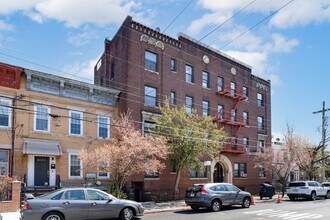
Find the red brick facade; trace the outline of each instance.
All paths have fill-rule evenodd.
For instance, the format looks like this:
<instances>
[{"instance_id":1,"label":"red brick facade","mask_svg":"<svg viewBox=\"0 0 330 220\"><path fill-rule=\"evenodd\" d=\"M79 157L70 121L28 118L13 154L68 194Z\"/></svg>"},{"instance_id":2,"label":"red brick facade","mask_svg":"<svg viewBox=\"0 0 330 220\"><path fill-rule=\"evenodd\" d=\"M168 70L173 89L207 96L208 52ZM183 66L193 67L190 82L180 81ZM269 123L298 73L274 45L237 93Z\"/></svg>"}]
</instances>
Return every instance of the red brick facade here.
<instances>
[{"instance_id":1,"label":"red brick facade","mask_svg":"<svg viewBox=\"0 0 330 220\"><path fill-rule=\"evenodd\" d=\"M0 213L13 212L20 210L21 202L21 182L19 181L14 181L12 184L12 200L8 201L1 201L0 204Z\"/></svg>"},{"instance_id":2,"label":"red brick facade","mask_svg":"<svg viewBox=\"0 0 330 220\"><path fill-rule=\"evenodd\" d=\"M206 178L190 178L189 170L181 175L180 191L181 195L185 194L185 189L193 183L200 182L215 181L214 172L218 172L215 164L220 163L222 181L230 182L253 193L258 192L260 183L271 181L271 173L267 172L265 177L260 177L259 167L255 167L254 156L256 151L262 150L262 141L265 148L271 145L271 115L270 82L251 74L251 67L243 63L182 34L181 33L177 40L134 21L128 16L112 40L106 39L104 52L95 68L94 80L96 84L121 90L121 95L119 99L119 112L132 111L132 120L136 121L138 126L142 126L147 113L159 113L159 108L144 105L145 86L149 86L157 89L157 102L161 103L166 97L170 97L171 92L175 92L176 98L176 105L181 106L185 104L186 96L193 97L193 107L199 114L203 114L203 101L207 101L209 105L209 113L217 119L218 113L218 105L223 105L225 114L218 123L220 127L224 127L229 136L237 138L237 143L231 144L232 140L229 138L218 158L213 158L211 166L207 167L208 173ZM134 192L138 194L150 193L164 199L173 193L175 174L170 172L170 162L167 167L157 178L151 180L145 179L142 175L134 178L128 185L134 188L140 188ZM145 56L146 50L157 55L156 71L151 71L145 68ZM193 83L186 82L186 65L193 66ZM203 88L202 71L209 73L209 88ZM245 164L245 173L235 172L235 163ZM234 122L230 121L232 108L237 110L237 120ZM223 87L221 92L218 91L218 77L223 77ZM230 94L230 83L236 83L236 90L234 95ZM248 125L243 123L243 112L248 112ZM262 96L262 106L258 106L257 93ZM176 65L175 70L171 70L171 59L175 59ZM248 99L243 96L243 85L248 91ZM262 126L258 130L258 117L264 120ZM248 144L243 144L243 138L248 138Z\"/></svg>"}]
</instances>

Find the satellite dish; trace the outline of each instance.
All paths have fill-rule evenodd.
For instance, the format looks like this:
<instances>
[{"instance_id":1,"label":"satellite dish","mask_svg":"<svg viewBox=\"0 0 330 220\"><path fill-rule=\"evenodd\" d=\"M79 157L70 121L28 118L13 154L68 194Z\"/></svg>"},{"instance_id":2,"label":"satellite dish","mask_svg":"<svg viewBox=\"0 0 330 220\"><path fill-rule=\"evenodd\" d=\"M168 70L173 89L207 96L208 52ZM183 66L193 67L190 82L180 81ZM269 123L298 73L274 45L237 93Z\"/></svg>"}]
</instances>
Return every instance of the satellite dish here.
<instances>
[{"instance_id":1,"label":"satellite dish","mask_svg":"<svg viewBox=\"0 0 330 220\"><path fill-rule=\"evenodd\" d=\"M160 32L160 28L158 27L156 27L156 31L159 32Z\"/></svg>"}]
</instances>

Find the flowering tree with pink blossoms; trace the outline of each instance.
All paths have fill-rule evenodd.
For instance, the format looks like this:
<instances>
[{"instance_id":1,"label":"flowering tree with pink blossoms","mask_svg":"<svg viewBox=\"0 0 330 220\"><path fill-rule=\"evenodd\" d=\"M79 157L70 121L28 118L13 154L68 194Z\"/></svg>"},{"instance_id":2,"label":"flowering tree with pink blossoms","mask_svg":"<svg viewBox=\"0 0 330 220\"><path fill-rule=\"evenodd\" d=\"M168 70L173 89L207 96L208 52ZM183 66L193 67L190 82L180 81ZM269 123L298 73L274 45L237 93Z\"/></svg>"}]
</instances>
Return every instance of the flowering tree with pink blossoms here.
<instances>
[{"instance_id":1,"label":"flowering tree with pink blossoms","mask_svg":"<svg viewBox=\"0 0 330 220\"><path fill-rule=\"evenodd\" d=\"M140 130L136 129L133 124L129 119L129 114L122 114L120 119L113 126L112 124L114 136L109 143L102 146L99 146L93 149L83 150L80 155L80 158L83 163L84 169L91 170L99 170L99 172L108 172L110 173L114 191L112 193L119 197L122 188L130 176L143 173L147 173L148 174L160 171L165 168L164 160L167 158L168 152L168 148L166 144L166 140L162 137L157 137L149 135L143 135Z\"/></svg>"}]
</instances>

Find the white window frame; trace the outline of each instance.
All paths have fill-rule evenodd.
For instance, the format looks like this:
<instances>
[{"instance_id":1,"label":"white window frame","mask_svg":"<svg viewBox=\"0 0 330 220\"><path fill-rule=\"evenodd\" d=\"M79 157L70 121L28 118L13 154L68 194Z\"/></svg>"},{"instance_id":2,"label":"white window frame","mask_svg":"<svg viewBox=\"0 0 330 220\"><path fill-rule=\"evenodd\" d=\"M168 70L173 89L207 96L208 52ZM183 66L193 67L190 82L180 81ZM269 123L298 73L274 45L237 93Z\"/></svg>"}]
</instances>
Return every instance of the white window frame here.
<instances>
[{"instance_id":1,"label":"white window frame","mask_svg":"<svg viewBox=\"0 0 330 220\"><path fill-rule=\"evenodd\" d=\"M99 173L100 175L99 168L97 168L97 178L100 179L110 179L110 172L107 172L107 176L100 176ZM109 165L110 167L110 164Z\"/></svg>"},{"instance_id":2,"label":"white window frame","mask_svg":"<svg viewBox=\"0 0 330 220\"><path fill-rule=\"evenodd\" d=\"M7 107L8 108L8 126L4 126L0 125L0 128L11 128L12 118L12 108L10 108L12 105L12 101L8 99L4 98L0 98L0 103L5 102L7 102L9 107ZM0 106L0 107L7 108L3 106Z\"/></svg>"},{"instance_id":3,"label":"white window frame","mask_svg":"<svg viewBox=\"0 0 330 220\"><path fill-rule=\"evenodd\" d=\"M50 107L41 105L34 105L34 131L41 132L50 132L50 115L49 117L50 111ZM47 114L48 114L47 118L48 128L47 130L38 130L37 127L37 114L38 116L37 109L38 107L41 108L47 109Z\"/></svg>"},{"instance_id":4,"label":"white window frame","mask_svg":"<svg viewBox=\"0 0 330 220\"><path fill-rule=\"evenodd\" d=\"M68 157L68 178L71 179L82 179L83 177L83 165L81 159L80 162L80 176L71 176L71 156L75 155L78 156L79 156L79 153L69 152Z\"/></svg>"},{"instance_id":5,"label":"white window frame","mask_svg":"<svg viewBox=\"0 0 330 220\"><path fill-rule=\"evenodd\" d=\"M0 162L0 164L5 165L3 166L7 168L6 169L5 174L9 174L9 160L10 154L9 150L3 149L0 150L1 151L6 151L7 153L7 162ZM3 176L1 172L0 172L0 176ZM1 168L0 170L1 171Z\"/></svg>"},{"instance_id":6,"label":"white window frame","mask_svg":"<svg viewBox=\"0 0 330 220\"><path fill-rule=\"evenodd\" d=\"M79 111L69 111L69 135L78 136L83 136L83 113ZM77 113L80 114L81 118L80 116L80 123L81 121L80 127L81 125L80 134L75 134L71 133L71 124L72 120L71 116L72 118L71 114L73 113Z\"/></svg>"},{"instance_id":7,"label":"white window frame","mask_svg":"<svg viewBox=\"0 0 330 220\"><path fill-rule=\"evenodd\" d=\"M110 117L104 116L100 116L99 114L98 119L97 135L98 139L100 139L109 140L110 138ZM100 137L99 131L100 125L100 119L102 118L106 118L107 120L106 125L107 123L107 138Z\"/></svg>"}]
</instances>

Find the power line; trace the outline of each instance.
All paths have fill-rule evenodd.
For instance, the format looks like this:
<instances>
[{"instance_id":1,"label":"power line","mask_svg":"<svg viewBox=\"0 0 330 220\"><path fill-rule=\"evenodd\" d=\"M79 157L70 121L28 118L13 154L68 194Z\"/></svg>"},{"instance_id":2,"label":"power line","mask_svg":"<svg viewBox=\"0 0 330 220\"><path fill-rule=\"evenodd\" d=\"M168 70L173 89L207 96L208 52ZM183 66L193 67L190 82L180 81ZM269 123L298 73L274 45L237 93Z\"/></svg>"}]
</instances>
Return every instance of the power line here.
<instances>
[{"instance_id":1,"label":"power line","mask_svg":"<svg viewBox=\"0 0 330 220\"><path fill-rule=\"evenodd\" d=\"M163 35L165 32L175 21L185 10L193 1L194 0L191 0L180 12L170 23L170 24L167 25L167 26L162 33Z\"/></svg>"},{"instance_id":2,"label":"power line","mask_svg":"<svg viewBox=\"0 0 330 220\"><path fill-rule=\"evenodd\" d=\"M236 37L220 48L220 50L224 48L241 37L252 30L253 29L257 26L262 23L266 20L270 18L276 14L282 9L294 1L295 0L291 0L285 4L275 11L273 12L269 15L251 27L246 31Z\"/></svg>"},{"instance_id":3,"label":"power line","mask_svg":"<svg viewBox=\"0 0 330 220\"><path fill-rule=\"evenodd\" d=\"M200 42L211 34L224 25L229 21L239 14L248 7L256 1L258 0L253 0L244 7L237 12L225 21L216 27L208 33L205 35L199 40L197 41Z\"/></svg>"}]
</instances>

